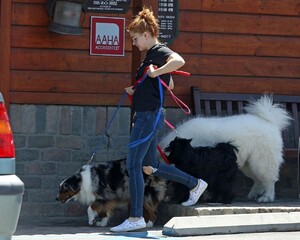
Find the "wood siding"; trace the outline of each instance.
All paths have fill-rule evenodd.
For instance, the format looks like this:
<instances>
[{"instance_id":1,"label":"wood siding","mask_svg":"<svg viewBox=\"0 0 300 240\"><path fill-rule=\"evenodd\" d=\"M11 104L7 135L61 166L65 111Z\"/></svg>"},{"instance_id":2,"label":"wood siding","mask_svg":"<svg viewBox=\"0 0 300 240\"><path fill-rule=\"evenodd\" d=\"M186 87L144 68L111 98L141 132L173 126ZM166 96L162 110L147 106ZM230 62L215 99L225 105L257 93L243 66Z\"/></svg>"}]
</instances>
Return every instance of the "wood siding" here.
<instances>
[{"instance_id":1,"label":"wood siding","mask_svg":"<svg viewBox=\"0 0 300 240\"><path fill-rule=\"evenodd\" d=\"M61 104L88 105L116 105L119 101L122 93L125 87L130 85L131 81L131 53L132 49L130 39L126 37L126 51L124 57L99 56L91 56L89 53L90 31L90 16L102 16L125 17L127 20L131 18L131 11L125 14L114 15L110 14L104 14L86 13L82 14L82 20L83 35L79 36L71 35L64 35L51 32L48 30L49 18L46 8L46 0L14 0L12 6L11 71L10 93L11 103Z\"/></svg>"},{"instance_id":2,"label":"wood siding","mask_svg":"<svg viewBox=\"0 0 300 240\"><path fill-rule=\"evenodd\" d=\"M299 1L295 0L278 1L272 0L233 0L229 1L213 0L206 0L198 1L189 0L180 2L179 23L180 34L171 47L182 54L186 61L185 70L191 72L192 76L187 82L182 79L176 81L176 93L183 96L189 96L189 85L199 86L203 92L257 93L272 93L294 95L300 95L300 10Z\"/></svg>"},{"instance_id":3,"label":"wood siding","mask_svg":"<svg viewBox=\"0 0 300 240\"><path fill-rule=\"evenodd\" d=\"M191 77L174 76L175 82L175 94L190 105L190 86L198 86L205 92L258 93L271 93L293 95L300 95L300 7L299 0L287 0L283 1L269 0L232 0L228 1L216 0L179 0L179 34L170 47L181 54L186 59L186 65L181 69L191 73ZM3 78L7 83L0 85L1 89L9 89L9 102L14 103L101 105L117 105L120 99L124 88L131 84L132 73L139 63L139 56L132 47L130 37L126 34L126 52L124 57L89 56L90 16L106 16L125 17L129 22L136 7L148 1L139 1L133 0L134 7L125 14L116 15L88 13L84 14L83 28L84 32L83 36L62 35L48 31L49 19L46 9L46 0L12 0L11 7L11 39L5 46L11 46L10 51L1 52L2 59L10 53L9 70ZM10 4L1 2L1 14L6 13L3 7L8 8ZM175 106L168 95L167 100L167 106ZM1 34L9 34L9 30L1 27ZM2 21L7 21L5 17L1 16ZM1 37L1 42L5 41L5 37Z\"/></svg>"},{"instance_id":4,"label":"wood siding","mask_svg":"<svg viewBox=\"0 0 300 240\"><path fill-rule=\"evenodd\" d=\"M9 88L10 80L10 47L11 25L11 2L9 1L1 1L0 4L0 91L2 94L4 98L7 107L8 109L10 100L9 96L10 86Z\"/></svg>"}]
</instances>

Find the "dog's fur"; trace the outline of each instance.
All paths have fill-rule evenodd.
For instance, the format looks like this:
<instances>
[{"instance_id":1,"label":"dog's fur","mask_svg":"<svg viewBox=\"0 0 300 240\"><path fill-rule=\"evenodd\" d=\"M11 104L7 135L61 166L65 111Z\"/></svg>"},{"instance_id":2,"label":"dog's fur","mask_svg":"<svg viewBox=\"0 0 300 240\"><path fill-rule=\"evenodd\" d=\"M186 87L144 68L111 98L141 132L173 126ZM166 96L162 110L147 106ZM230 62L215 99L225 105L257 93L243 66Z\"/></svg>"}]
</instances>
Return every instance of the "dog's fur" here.
<instances>
[{"instance_id":1,"label":"dog's fur","mask_svg":"<svg viewBox=\"0 0 300 240\"><path fill-rule=\"evenodd\" d=\"M113 210L124 203L129 207L129 199L130 195L129 190L129 180L124 159L120 160L102 163L95 165L85 165L73 175L67 179L63 180L59 187L59 193L56 200L63 203L67 202L73 198L83 204L89 206L87 210L88 216L88 222L90 225L107 226L109 219L112 215ZM166 188L166 181L158 177L145 175L144 174L145 186L145 191L143 211L144 217L148 227L152 227L156 218L158 205L165 198ZM102 219L97 222L97 218Z\"/></svg>"},{"instance_id":2,"label":"dog's fur","mask_svg":"<svg viewBox=\"0 0 300 240\"><path fill-rule=\"evenodd\" d=\"M234 198L233 187L233 183L238 170L236 153L238 149L230 143L219 143L213 147L192 147L190 143L192 139L185 139L176 137L164 151L169 152L168 160L178 168L183 171L190 174L195 177L200 178L207 182L208 186L207 190L210 195L208 201L211 202L231 203ZM176 186L174 188L178 192L179 187L182 189L181 194L174 194L178 201L186 201L189 196L189 189L184 186L178 186L179 183L172 183Z\"/></svg>"},{"instance_id":3,"label":"dog's fur","mask_svg":"<svg viewBox=\"0 0 300 240\"><path fill-rule=\"evenodd\" d=\"M237 161L240 170L254 181L254 185L248 195L248 199L255 199L259 202L273 202L275 195L275 183L278 181L280 168L284 160L282 154L283 149L282 130L288 126L291 118L286 110L278 104L273 104L272 97L264 95L259 99L255 101L250 101L248 105L245 109L247 114L236 115L225 117L197 117L187 121L176 128L179 136L183 138L192 139L191 146L212 146L219 142L226 142L231 141L239 150L237 154ZM173 131L162 139L159 145L163 149L175 138L176 133Z\"/></svg>"}]
</instances>

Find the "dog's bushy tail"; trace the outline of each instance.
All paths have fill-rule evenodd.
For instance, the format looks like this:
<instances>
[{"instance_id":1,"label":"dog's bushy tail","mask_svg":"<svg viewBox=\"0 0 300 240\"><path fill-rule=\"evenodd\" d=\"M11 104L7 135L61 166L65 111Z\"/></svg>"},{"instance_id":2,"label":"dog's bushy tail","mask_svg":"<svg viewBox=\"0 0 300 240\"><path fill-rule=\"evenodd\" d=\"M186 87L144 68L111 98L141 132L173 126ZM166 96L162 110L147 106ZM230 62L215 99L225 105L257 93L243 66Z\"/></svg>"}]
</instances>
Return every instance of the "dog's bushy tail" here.
<instances>
[{"instance_id":1,"label":"dog's bushy tail","mask_svg":"<svg viewBox=\"0 0 300 240\"><path fill-rule=\"evenodd\" d=\"M276 125L282 130L287 127L292 119L289 114L287 110L281 105L276 103L273 103L273 97L268 95L264 95L259 99L255 101L249 101L249 103L245 108L246 111L250 114L255 115L268 121Z\"/></svg>"}]
</instances>

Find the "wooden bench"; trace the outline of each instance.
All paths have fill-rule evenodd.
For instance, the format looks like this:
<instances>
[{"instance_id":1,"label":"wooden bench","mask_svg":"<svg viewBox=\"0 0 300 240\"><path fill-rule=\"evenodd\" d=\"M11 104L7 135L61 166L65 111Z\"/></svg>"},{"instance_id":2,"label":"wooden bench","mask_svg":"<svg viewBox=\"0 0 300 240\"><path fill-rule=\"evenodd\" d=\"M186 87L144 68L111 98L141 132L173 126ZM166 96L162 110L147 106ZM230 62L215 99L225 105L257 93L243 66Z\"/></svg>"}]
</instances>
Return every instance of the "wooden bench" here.
<instances>
[{"instance_id":1,"label":"wooden bench","mask_svg":"<svg viewBox=\"0 0 300 240\"><path fill-rule=\"evenodd\" d=\"M246 103L250 100L261 98L262 94L253 94L223 93L217 93L201 92L199 87L191 87L192 105L193 103L192 110L194 115L209 116L227 116L236 114L240 114L244 113L244 107ZM284 154L285 158L289 158L298 159L298 194L300 199L300 149L300 140L299 136L300 122L300 96L282 95L277 95L276 93L273 97L274 102L282 104L290 113L290 114L293 119L289 128L284 130L283 134L284 146Z\"/></svg>"}]
</instances>

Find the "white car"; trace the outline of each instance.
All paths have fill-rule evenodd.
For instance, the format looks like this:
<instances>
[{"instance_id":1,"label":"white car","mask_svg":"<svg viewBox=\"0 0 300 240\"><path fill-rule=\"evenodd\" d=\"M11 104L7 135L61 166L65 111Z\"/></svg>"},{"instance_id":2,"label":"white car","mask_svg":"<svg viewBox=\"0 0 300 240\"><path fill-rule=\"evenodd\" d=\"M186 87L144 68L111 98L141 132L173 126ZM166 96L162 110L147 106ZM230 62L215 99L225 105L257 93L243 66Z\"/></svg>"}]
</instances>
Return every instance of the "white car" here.
<instances>
[{"instance_id":1,"label":"white car","mask_svg":"<svg viewBox=\"0 0 300 240\"><path fill-rule=\"evenodd\" d=\"M3 97L0 92L0 207L0 239L11 239L16 229L19 217L22 202L22 198L24 193L24 185L22 181L15 175L15 150L12 131L10 125L8 114L5 106Z\"/></svg>"}]
</instances>

